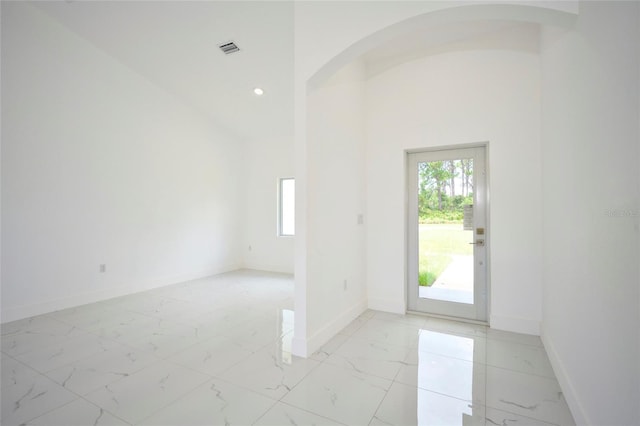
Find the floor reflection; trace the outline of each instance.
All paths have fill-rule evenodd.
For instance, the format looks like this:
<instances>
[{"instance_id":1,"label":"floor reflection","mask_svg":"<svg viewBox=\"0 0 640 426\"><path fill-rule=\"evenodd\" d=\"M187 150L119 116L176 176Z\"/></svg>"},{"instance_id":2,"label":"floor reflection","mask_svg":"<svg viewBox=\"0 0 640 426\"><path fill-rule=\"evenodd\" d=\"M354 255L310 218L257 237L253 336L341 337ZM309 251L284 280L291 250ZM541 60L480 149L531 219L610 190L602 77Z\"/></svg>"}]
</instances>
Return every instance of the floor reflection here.
<instances>
[{"instance_id":1,"label":"floor reflection","mask_svg":"<svg viewBox=\"0 0 640 426\"><path fill-rule=\"evenodd\" d=\"M282 309L279 316L280 327L280 343L281 347L279 351L281 355L281 361L286 364L291 365L292 361L292 344L293 340L294 318L294 310Z\"/></svg>"},{"instance_id":2,"label":"floor reflection","mask_svg":"<svg viewBox=\"0 0 640 426\"><path fill-rule=\"evenodd\" d=\"M417 425L471 425L474 414L474 401L481 402L483 397L484 384L474 383L474 339L455 335L425 330L420 330L419 334L417 380Z\"/></svg>"},{"instance_id":3,"label":"floor reflection","mask_svg":"<svg viewBox=\"0 0 640 426\"><path fill-rule=\"evenodd\" d=\"M460 400L443 395L418 388L417 395L418 400L417 413L417 425L435 425L463 426L473 425L477 417L472 404L467 401Z\"/></svg>"}]
</instances>

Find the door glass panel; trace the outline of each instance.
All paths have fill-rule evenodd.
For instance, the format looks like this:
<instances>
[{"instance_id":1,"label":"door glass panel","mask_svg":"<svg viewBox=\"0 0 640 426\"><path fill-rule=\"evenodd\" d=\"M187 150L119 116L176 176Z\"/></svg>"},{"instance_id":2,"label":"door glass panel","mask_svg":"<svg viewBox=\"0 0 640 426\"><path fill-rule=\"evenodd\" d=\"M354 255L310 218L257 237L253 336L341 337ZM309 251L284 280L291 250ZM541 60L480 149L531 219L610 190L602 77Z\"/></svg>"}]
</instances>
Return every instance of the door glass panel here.
<instances>
[{"instance_id":1,"label":"door glass panel","mask_svg":"<svg viewBox=\"0 0 640 426\"><path fill-rule=\"evenodd\" d=\"M419 298L470 304L474 304L474 276L473 239L473 158L462 158L461 159L423 162L418 162L418 268Z\"/></svg>"}]
</instances>

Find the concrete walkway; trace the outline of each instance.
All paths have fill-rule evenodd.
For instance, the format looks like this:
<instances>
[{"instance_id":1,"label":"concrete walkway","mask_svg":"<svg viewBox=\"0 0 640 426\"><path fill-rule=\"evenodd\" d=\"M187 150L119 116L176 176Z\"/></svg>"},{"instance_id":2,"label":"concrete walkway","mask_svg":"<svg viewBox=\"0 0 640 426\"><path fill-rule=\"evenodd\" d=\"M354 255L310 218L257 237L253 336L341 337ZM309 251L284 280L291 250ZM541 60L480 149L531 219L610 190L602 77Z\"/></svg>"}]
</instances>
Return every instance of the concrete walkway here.
<instances>
[{"instance_id":1,"label":"concrete walkway","mask_svg":"<svg viewBox=\"0 0 640 426\"><path fill-rule=\"evenodd\" d=\"M434 283L431 287L419 287L419 297L462 303L473 304L473 256L453 255L452 261Z\"/></svg>"},{"instance_id":2,"label":"concrete walkway","mask_svg":"<svg viewBox=\"0 0 640 426\"><path fill-rule=\"evenodd\" d=\"M473 256L453 255L452 257L452 261L440 275L431 287L438 288L456 289L458 290L473 291Z\"/></svg>"}]
</instances>

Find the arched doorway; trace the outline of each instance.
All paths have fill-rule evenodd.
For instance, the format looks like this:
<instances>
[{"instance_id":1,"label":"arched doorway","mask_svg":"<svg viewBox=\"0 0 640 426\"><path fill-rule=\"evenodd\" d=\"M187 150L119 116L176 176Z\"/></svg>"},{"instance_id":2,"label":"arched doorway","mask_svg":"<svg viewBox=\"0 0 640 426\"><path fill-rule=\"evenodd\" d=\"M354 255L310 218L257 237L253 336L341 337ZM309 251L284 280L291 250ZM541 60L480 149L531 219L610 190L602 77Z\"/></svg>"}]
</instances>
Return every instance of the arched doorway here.
<instances>
[{"instance_id":1,"label":"arched doorway","mask_svg":"<svg viewBox=\"0 0 640 426\"><path fill-rule=\"evenodd\" d=\"M371 210L366 172L370 167L359 160L369 154L362 148L368 144L366 133L345 122L364 120L358 110L366 105L358 96L367 90L360 83L353 85L345 92L326 96L328 92L316 91L327 86L337 87L346 81L366 79L367 70L357 64L356 59L375 48L402 37L410 37L412 33L438 28L445 32L456 26L460 28L494 22L521 24L570 26L575 15L569 12L530 6L500 5L469 5L449 8L415 16L373 32L338 53L307 78L299 75L296 104L298 203L299 228L305 228L298 235L296 243L296 336L294 340L294 351L299 354L309 354L368 307L402 313L406 308L405 281L406 249L402 194L394 210L384 214L393 227L378 227L392 233L381 232L378 244L371 240ZM377 256L387 262L394 262L393 266L373 271L367 266L380 263L370 255L373 243L377 248L384 247ZM381 159L394 158L395 164L403 164L401 150ZM332 117L326 112L339 110L338 105L349 108ZM397 180L387 191L397 197ZM371 284L374 280L385 284L377 286ZM363 250L367 255L359 255ZM314 122L320 116L322 120Z\"/></svg>"}]
</instances>

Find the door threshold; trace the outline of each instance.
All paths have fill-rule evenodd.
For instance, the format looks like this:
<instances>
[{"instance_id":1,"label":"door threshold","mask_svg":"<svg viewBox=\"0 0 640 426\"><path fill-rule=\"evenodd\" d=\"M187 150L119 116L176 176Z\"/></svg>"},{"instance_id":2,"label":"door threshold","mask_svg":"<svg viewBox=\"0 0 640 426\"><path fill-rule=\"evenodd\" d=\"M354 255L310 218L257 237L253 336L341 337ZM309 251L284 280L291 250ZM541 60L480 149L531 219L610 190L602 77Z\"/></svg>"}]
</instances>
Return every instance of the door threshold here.
<instances>
[{"instance_id":1,"label":"door threshold","mask_svg":"<svg viewBox=\"0 0 640 426\"><path fill-rule=\"evenodd\" d=\"M490 327L489 323L486 321L475 320L464 318L443 315L428 313L417 311L407 310L406 313L416 315L441 319L459 322L485 326Z\"/></svg>"}]
</instances>

